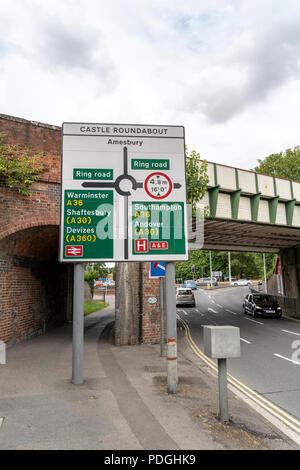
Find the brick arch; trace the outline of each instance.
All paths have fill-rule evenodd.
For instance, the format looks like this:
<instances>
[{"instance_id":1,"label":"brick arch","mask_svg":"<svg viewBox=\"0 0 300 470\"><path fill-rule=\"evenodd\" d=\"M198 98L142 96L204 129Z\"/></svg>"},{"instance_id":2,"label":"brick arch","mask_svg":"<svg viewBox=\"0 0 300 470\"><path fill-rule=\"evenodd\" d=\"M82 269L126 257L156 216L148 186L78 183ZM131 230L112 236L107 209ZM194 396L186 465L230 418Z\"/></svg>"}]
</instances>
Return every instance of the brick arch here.
<instances>
[{"instance_id":1,"label":"brick arch","mask_svg":"<svg viewBox=\"0 0 300 470\"><path fill-rule=\"evenodd\" d=\"M12 233L6 237L0 240L0 248L9 255L33 259L37 261L46 260L58 261L59 235L59 226L56 224L48 224L42 225L37 225L26 227L21 230Z\"/></svg>"},{"instance_id":2,"label":"brick arch","mask_svg":"<svg viewBox=\"0 0 300 470\"><path fill-rule=\"evenodd\" d=\"M17 221L14 225L9 224L11 225L5 226L3 230L0 230L0 240L2 240L24 230L40 227L49 226L54 226L59 227L60 222L59 221L59 217L57 216L55 220L47 219L46 218L39 220L31 220L33 219L29 218L26 220Z\"/></svg>"},{"instance_id":3,"label":"brick arch","mask_svg":"<svg viewBox=\"0 0 300 470\"><path fill-rule=\"evenodd\" d=\"M48 223L43 225L23 224L22 229L11 233L0 241L0 284L4 294L0 298L0 339L10 343L15 343L37 334L42 334L49 328L70 319L72 304L72 266L59 263L58 258L59 228L58 224Z\"/></svg>"}]
</instances>

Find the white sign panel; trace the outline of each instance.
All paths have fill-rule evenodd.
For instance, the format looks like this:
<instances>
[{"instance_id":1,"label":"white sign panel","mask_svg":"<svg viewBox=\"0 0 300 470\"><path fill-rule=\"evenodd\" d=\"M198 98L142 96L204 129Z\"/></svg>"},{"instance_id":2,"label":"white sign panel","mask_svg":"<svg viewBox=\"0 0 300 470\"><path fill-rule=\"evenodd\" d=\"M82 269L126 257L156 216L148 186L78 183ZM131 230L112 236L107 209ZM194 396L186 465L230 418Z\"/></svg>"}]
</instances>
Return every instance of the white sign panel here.
<instances>
[{"instance_id":1,"label":"white sign panel","mask_svg":"<svg viewBox=\"0 0 300 470\"><path fill-rule=\"evenodd\" d=\"M159 126L108 124L63 123L62 172L62 190L60 256L61 262L92 261L168 261L188 259L184 128L180 126Z\"/></svg>"}]
</instances>

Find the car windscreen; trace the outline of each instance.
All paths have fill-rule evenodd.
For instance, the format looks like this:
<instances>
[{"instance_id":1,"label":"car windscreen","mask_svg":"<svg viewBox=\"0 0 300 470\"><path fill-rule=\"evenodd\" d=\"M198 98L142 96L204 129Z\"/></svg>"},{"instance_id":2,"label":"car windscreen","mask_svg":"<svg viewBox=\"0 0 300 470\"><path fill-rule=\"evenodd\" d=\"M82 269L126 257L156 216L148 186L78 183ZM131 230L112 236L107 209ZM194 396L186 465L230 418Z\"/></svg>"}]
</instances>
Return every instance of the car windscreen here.
<instances>
[{"instance_id":1,"label":"car windscreen","mask_svg":"<svg viewBox=\"0 0 300 470\"><path fill-rule=\"evenodd\" d=\"M273 296L260 294L261 295L253 295L253 298L254 302L265 303L272 303L276 302L275 298Z\"/></svg>"},{"instance_id":2,"label":"car windscreen","mask_svg":"<svg viewBox=\"0 0 300 470\"><path fill-rule=\"evenodd\" d=\"M181 289L183 290L178 290L177 293L179 295L191 295L191 289Z\"/></svg>"}]
</instances>

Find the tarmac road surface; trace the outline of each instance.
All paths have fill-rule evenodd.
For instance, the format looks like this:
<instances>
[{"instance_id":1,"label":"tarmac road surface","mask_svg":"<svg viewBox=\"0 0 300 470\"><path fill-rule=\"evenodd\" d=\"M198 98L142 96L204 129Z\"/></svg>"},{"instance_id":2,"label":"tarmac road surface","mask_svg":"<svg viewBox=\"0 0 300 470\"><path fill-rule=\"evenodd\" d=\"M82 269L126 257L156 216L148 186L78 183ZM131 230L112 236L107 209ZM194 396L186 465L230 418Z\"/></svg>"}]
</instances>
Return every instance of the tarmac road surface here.
<instances>
[{"instance_id":1,"label":"tarmac road surface","mask_svg":"<svg viewBox=\"0 0 300 470\"><path fill-rule=\"evenodd\" d=\"M222 289L208 290L199 289L195 292L196 302L195 308L181 306L177 308L177 313L188 324L192 338L199 348L203 351L203 325L229 325L239 327L241 339L241 358L228 360L228 370L230 374L296 418L300 420L300 322L285 318L279 319L257 317L253 318L243 313L242 305L245 294L249 292L249 287L231 287Z\"/></svg>"}]
</instances>

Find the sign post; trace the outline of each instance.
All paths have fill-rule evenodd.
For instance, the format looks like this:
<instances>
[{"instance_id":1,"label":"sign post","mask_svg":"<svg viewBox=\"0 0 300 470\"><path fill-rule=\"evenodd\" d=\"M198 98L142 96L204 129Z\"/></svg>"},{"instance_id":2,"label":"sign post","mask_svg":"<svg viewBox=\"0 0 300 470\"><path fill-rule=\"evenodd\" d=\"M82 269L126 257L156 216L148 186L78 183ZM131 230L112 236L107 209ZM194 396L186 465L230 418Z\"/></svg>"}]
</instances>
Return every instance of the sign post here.
<instances>
[{"instance_id":1,"label":"sign post","mask_svg":"<svg viewBox=\"0 0 300 470\"><path fill-rule=\"evenodd\" d=\"M166 309L167 331L167 373L168 389L169 393L177 393L178 383L177 349L177 331L176 308L176 299L174 290L175 284L175 264L169 261L166 265Z\"/></svg>"},{"instance_id":2,"label":"sign post","mask_svg":"<svg viewBox=\"0 0 300 470\"><path fill-rule=\"evenodd\" d=\"M75 263L74 274L74 290L81 290L79 278L84 278L76 274L79 264L84 262L157 261L173 262L188 260L188 250L186 197L184 128L180 126L161 126L110 124L64 123L62 129L63 136L62 151L62 185L60 241L60 262ZM82 318L73 336L73 360L82 353L83 347L79 339L83 334L83 318ZM176 326L176 312L174 286L174 278L169 277L172 285L168 292L174 298L169 317L167 305L167 318L174 316ZM75 294L81 298L81 294L74 292L74 323L79 314L75 305ZM83 317L83 302L76 300L80 314ZM172 338L176 337L172 323ZM74 368L79 372L79 365Z\"/></svg>"},{"instance_id":3,"label":"sign post","mask_svg":"<svg viewBox=\"0 0 300 470\"><path fill-rule=\"evenodd\" d=\"M150 269L149 278L160 278L160 356L162 357L164 353L164 282L166 266L166 262L150 262Z\"/></svg>"},{"instance_id":4,"label":"sign post","mask_svg":"<svg viewBox=\"0 0 300 470\"><path fill-rule=\"evenodd\" d=\"M74 266L73 310L73 332L72 355L73 359L72 370L72 384L79 385L83 383L83 373L82 369L83 357L84 335L84 317L83 313L84 309L84 263L75 263Z\"/></svg>"}]
</instances>

